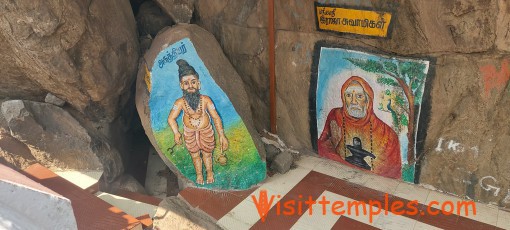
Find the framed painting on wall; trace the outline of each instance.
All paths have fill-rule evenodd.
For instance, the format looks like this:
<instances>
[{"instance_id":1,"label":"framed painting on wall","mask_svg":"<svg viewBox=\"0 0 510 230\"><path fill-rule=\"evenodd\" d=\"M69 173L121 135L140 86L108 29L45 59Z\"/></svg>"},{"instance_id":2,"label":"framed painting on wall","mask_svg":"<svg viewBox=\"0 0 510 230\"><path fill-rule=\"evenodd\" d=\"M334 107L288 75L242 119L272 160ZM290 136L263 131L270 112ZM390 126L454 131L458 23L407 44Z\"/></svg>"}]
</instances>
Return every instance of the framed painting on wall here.
<instances>
[{"instance_id":1,"label":"framed painting on wall","mask_svg":"<svg viewBox=\"0 0 510 230\"><path fill-rule=\"evenodd\" d=\"M424 102L425 90L430 70L430 60L426 58L409 58L390 56L378 53L371 53L358 50L332 46L320 41L316 46L310 95L312 124L312 140L320 156L357 168L375 173L390 178L401 179L408 182L415 182L418 130L424 128L419 126Z\"/></svg>"}]
</instances>

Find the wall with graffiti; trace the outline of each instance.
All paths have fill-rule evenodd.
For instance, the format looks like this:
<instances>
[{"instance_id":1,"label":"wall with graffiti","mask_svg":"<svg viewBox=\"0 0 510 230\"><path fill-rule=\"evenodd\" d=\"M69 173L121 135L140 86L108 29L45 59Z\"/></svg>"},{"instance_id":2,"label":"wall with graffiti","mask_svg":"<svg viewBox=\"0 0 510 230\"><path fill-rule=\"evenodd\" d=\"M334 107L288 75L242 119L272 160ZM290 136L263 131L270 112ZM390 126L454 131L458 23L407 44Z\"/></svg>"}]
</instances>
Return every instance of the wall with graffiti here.
<instances>
[{"instance_id":1,"label":"wall with graffiti","mask_svg":"<svg viewBox=\"0 0 510 230\"><path fill-rule=\"evenodd\" d=\"M416 151L416 135L419 125L422 100L429 70L429 61L425 60L393 57L318 44L316 48L316 54L313 89L317 89L310 95L315 101L315 108L312 108L312 127L316 128L316 132L312 132L312 137L316 142L319 155L345 164L354 167L373 172L382 176L414 182Z\"/></svg>"},{"instance_id":2,"label":"wall with graffiti","mask_svg":"<svg viewBox=\"0 0 510 230\"><path fill-rule=\"evenodd\" d=\"M183 175L200 187L215 189L245 189L260 182L265 178L266 166L261 160L254 143L246 127L227 96L215 82L199 56L190 40L186 38L162 50L154 62L154 66L147 68L148 73L146 81L151 93L149 103L151 118L151 125L159 148Z\"/></svg>"}]
</instances>

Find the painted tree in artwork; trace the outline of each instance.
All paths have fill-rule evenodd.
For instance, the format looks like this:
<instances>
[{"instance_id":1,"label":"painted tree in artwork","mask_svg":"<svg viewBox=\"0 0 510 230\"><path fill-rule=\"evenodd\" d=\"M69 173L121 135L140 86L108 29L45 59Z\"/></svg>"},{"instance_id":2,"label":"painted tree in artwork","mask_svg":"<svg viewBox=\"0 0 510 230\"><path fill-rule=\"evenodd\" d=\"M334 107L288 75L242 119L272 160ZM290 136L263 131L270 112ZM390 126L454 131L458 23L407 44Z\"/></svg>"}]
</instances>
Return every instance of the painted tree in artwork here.
<instances>
[{"instance_id":1,"label":"painted tree in artwork","mask_svg":"<svg viewBox=\"0 0 510 230\"><path fill-rule=\"evenodd\" d=\"M369 59L344 58L357 67L368 72L380 74L383 75L377 79L377 82L384 85L401 87L407 99L409 107L404 111L407 113L408 120L407 124L408 130L408 163L411 164L415 162L414 141L416 111L415 107L421 103L423 87L425 83L427 66L423 63L413 61L381 60L378 61Z\"/></svg>"},{"instance_id":2,"label":"painted tree in artwork","mask_svg":"<svg viewBox=\"0 0 510 230\"><path fill-rule=\"evenodd\" d=\"M381 102L379 103L378 110L390 113L392 116L392 122L393 128L397 134L401 133L404 127L408 127L408 111L409 106L405 98L404 92L400 89L387 89L380 93ZM384 77L379 75L378 79Z\"/></svg>"}]
</instances>

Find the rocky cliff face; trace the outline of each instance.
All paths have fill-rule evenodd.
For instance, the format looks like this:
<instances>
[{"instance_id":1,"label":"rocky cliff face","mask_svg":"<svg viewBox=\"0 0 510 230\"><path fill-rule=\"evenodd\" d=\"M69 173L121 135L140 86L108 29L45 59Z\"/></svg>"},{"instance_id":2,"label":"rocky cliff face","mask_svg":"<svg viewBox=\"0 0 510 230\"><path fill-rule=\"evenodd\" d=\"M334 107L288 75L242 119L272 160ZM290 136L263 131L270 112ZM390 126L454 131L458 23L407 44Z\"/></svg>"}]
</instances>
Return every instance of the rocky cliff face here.
<instances>
[{"instance_id":1,"label":"rocky cliff face","mask_svg":"<svg viewBox=\"0 0 510 230\"><path fill-rule=\"evenodd\" d=\"M2 47L1 68L2 84L0 95L7 97L14 97L30 99L43 99L47 92L54 94L94 120L113 120L118 114L120 107L125 103L120 96L126 93L136 74L136 68L139 54L135 23L129 2L125 1L91 1L12 1L4 3L0 10L2 16L0 20L0 43Z\"/></svg>"},{"instance_id":2,"label":"rocky cliff face","mask_svg":"<svg viewBox=\"0 0 510 230\"><path fill-rule=\"evenodd\" d=\"M430 108L428 128L424 126L427 137L418 141L424 144L424 149L419 153L421 166L420 183L432 185L440 190L486 202L493 202L505 207L510 204L507 191L510 187L509 164L507 149L510 138L509 123L505 117L509 110L510 90L509 84L510 72L508 32L510 28L508 14L510 10L508 3L502 0L472 1L410 1L406 0L394 1L320 1L315 2L358 8L391 10L394 16L391 37L381 39L317 31L313 0L275 1L276 56L278 134L294 148L312 149L310 129L309 102L310 78L314 57L314 46L317 41L327 41L343 46L358 47L363 50L388 53L402 56L431 57L437 61L432 67L434 77L430 79L430 100L427 104ZM245 82L257 128L262 129L268 127L267 58L267 1L221 1L197 0L198 24L214 33L220 40L225 52Z\"/></svg>"},{"instance_id":3,"label":"rocky cliff face","mask_svg":"<svg viewBox=\"0 0 510 230\"><path fill-rule=\"evenodd\" d=\"M440 190L505 207L510 206L510 174L510 155L506 152L510 147L510 121L506 118L510 111L510 4L503 0L436 0L432 1L382 0L295 0L291 1L275 1L277 98L278 134L293 149L312 149L309 94L311 81L312 63L318 58L314 52L315 44L319 41L399 56L424 57L435 59L430 69L434 77L429 78L427 109L428 125L420 127L426 135L417 141L424 147L419 153L419 183L431 185ZM132 0L133 10L127 0L103 1L96 0L59 2L19 0L6 2L0 6L0 79L0 96L2 100L19 99L42 102L49 92L65 102L62 108L74 118L66 121L83 126L79 133L90 138L82 147L100 159L92 159L95 168L98 161L111 172L110 181L122 172L122 161L117 155L128 151L126 131L142 127L136 121L133 97L135 88L131 87L138 67L139 44L145 51L158 31L177 22L195 23L211 32L220 43L224 52L239 74L246 90L255 128L260 132L269 127L267 8L267 0L202 0L173 2ZM389 10L394 15L391 36L384 38L365 37L317 31L313 2L356 8ZM20 167L38 160L31 152L38 138L17 133L24 123L11 117L0 118L2 158ZM42 113L32 120L33 125L51 141L51 135L62 135L64 128L48 130L45 122L49 115ZM23 105L49 108L60 113L61 109L24 101ZM100 140L103 155L93 151L98 142L92 140ZM104 156L109 156L114 164L106 167ZM158 15L157 19L144 15L146 10ZM134 19L133 12L138 15L138 25ZM139 39L137 31L145 36Z\"/></svg>"},{"instance_id":4,"label":"rocky cliff face","mask_svg":"<svg viewBox=\"0 0 510 230\"><path fill-rule=\"evenodd\" d=\"M130 106L126 106L132 93L130 89L136 75L139 52L138 36L131 6L127 0L103 1L91 0L87 1L7 1L0 6L0 58L2 65L0 72L0 96L2 100L2 133L1 154L4 162L22 168L36 161L50 168L88 170L100 168L104 170L104 179L108 184L124 172L124 161L129 157L128 135L134 110L134 103ZM23 99L32 101L10 100L5 99ZM44 103L45 101L62 107Z\"/></svg>"}]
</instances>

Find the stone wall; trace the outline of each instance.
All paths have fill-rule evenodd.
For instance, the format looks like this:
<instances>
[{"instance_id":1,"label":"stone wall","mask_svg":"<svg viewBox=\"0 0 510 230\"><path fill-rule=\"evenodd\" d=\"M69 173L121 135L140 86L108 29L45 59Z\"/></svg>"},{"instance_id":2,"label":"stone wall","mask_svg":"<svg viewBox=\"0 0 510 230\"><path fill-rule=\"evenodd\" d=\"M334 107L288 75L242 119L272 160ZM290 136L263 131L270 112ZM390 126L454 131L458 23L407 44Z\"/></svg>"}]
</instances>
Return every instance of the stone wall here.
<instances>
[{"instance_id":1,"label":"stone wall","mask_svg":"<svg viewBox=\"0 0 510 230\"><path fill-rule=\"evenodd\" d=\"M317 31L313 0L297 0L292 1L275 1L277 102L278 134L292 147L298 149L312 149L310 129L309 102L310 79L316 41L327 41L343 46L352 46L368 51L382 52L398 56L428 57L436 60L432 67L429 90L430 94L428 124L424 129L426 136L418 140L425 147L421 150L419 183L431 185L440 190L473 199L509 207L510 197L507 192L510 187L510 155L505 150L510 148L510 124L506 116L510 111L510 88L508 83L510 78L510 43L508 38L510 5L505 0L463 1L435 0L431 1L389 0L384 1L356 0L348 1L320 0L316 2L328 4L341 4L346 7L392 11L394 16L390 38L363 37L347 34L340 34ZM215 34L228 57L242 77L249 96L257 130L267 129L269 125L268 93L267 8L267 1L197 0L196 5L198 24Z\"/></svg>"}]
</instances>

